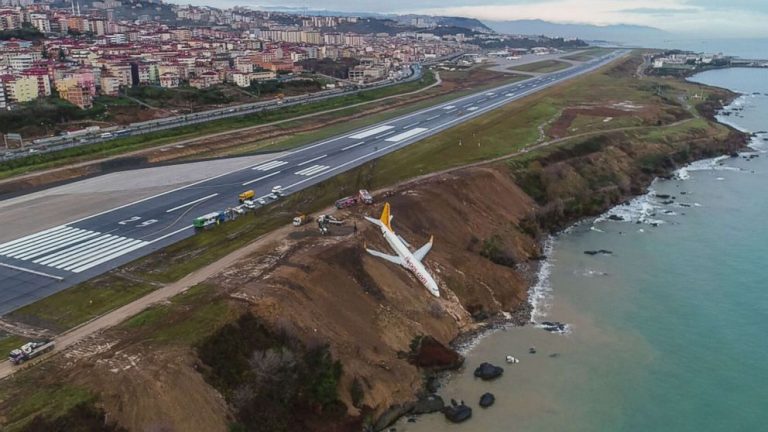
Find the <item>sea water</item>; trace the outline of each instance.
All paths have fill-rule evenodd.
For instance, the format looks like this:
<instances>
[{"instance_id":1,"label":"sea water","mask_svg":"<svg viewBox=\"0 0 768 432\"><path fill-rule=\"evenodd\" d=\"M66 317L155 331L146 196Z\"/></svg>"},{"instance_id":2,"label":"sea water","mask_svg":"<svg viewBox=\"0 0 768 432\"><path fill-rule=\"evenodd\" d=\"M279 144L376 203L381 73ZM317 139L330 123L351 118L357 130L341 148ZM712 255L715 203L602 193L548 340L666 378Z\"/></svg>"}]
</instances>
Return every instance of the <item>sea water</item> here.
<instances>
[{"instance_id":1,"label":"sea water","mask_svg":"<svg viewBox=\"0 0 768 432\"><path fill-rule=\"evenodd\" d=\"M462 425L449 424L440 414L419 417L412 423L404 420L397 424L397 431L751 431L768 430L768 152L768 133L762 133L752 141L758 158L721 158L697 162L678 172L675 180L657 180L648 194L610 211L625 221L614 221L605 216L579 224L553 239L548 262L532 295L536 302L535 321L560 321L568 324L566 334L552 334L536 326L509 329L486 336L467 352L466 368L448 378L439 393L447 400L463 401L474 409L473 418ZM745 93L721 120L751 133L768 130L768 70L726 69L702 73L693 80ZM505 374L494 382L483 382L472 377L472 371L483 360L505 367ZM478 398L485 392L495 393L496 405L486 409L478 407ZM584 250L609 250L609 254L587 255ZM521 359L519 364L506 364L507 354ZM536 354L527 353L534 346Z\"/></svg>"}]
</instances>

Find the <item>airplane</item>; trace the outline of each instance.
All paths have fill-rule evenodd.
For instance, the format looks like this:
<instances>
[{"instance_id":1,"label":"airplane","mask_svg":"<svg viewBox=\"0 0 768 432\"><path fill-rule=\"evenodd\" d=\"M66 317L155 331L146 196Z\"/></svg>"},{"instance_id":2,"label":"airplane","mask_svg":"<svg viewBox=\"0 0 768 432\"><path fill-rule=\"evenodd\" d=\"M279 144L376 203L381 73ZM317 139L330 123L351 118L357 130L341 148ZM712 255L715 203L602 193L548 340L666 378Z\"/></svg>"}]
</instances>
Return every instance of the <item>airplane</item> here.
<instances>
[{"instance_id":1,"label":"airplane","mask_svg":"<svg viewBox=\"0 0 768 432\"><path fill-rule=\"evenodd\" d=\"M391 221L393 217L390 213L390 204L386 202L380 218L376 219L366 216L365 219L374 224L380 227L384 238L397 255L391 255L370 249L366 247L366 251L372 255L402 266L412 272L421 283L427 288L430 293L436 297L440 297L440 293L437 284L421 262L431 248L433 243L433 237L425 244L415 252L411 252L409 248L410 246L403 238L393 232L391 225Z\"/></svg>"}]
</instances>

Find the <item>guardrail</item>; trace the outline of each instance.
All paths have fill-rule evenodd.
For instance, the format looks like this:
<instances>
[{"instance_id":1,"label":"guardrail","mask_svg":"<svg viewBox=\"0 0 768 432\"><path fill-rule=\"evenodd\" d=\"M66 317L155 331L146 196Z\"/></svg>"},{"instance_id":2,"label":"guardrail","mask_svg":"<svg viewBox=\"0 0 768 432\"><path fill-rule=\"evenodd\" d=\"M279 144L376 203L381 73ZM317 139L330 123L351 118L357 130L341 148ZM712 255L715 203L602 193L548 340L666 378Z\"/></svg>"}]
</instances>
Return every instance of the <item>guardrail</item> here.
<instances>
[{"instance_id":1,"label":"guardrail","mask_svg":"<svg viewBox=\"0 0 768 432\"><path fill-rule=\"evenodd\" d=\"M288 97L281 100L263 101L175 116L142 122L132 123L123 127L115 126L73 136L57 136L33 140L32 145L22 149L8 150L0 156L0 161L4 161L22 158L41 153L47 153L92 144L105 142L116 139L186 126L277 109L288 106L310 103L350 94L354 94L392 85L413 81L423 76L421 64L412 64L406 69L407 75L348 88L332 89L310 94ZM102 137L106 132L111 135Z\"/></svg>"}]
</instances>

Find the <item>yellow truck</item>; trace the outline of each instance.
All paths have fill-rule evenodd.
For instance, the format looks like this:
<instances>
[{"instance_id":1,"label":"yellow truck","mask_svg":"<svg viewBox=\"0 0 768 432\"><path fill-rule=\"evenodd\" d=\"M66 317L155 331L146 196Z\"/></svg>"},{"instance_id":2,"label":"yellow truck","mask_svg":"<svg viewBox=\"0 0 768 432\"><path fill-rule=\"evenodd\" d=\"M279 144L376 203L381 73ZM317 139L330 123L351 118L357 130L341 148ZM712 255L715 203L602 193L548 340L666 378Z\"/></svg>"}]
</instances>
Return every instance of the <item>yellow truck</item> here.
<instances>
[{"instance_id":1,"label":"yellow truck","mask_svg":"<svg viewBox=\"0 0 768 432\"><path fill-rule=\"evenodd\" d=\"M255 191L253 190L248 190L244 192L243 192L238 196L240 204L247 200L251 200L253 199L255 195Z\"/></svg>"}]
</instances>

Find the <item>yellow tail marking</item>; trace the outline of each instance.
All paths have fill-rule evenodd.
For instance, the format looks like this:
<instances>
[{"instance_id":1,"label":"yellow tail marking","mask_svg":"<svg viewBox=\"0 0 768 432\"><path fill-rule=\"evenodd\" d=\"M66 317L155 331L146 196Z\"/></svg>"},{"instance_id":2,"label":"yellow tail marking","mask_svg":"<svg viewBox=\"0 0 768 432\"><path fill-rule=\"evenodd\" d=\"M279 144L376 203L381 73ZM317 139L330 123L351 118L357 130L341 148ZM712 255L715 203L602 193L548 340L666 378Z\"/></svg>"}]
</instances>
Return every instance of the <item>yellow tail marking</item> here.
<instances>
[{"instance_id":1,"label":"yellow tail marking","mask_svg":"<svg viewBox=\"0 0 768 432\"><path fill-rule=\"evenodd\" d=\"M392 229L390 223L390 206L388 202L384 204L384 206L380 219L380 220L383 224L385 226L391 231Z\"/></svg>"}]
</instances>

